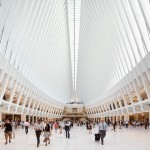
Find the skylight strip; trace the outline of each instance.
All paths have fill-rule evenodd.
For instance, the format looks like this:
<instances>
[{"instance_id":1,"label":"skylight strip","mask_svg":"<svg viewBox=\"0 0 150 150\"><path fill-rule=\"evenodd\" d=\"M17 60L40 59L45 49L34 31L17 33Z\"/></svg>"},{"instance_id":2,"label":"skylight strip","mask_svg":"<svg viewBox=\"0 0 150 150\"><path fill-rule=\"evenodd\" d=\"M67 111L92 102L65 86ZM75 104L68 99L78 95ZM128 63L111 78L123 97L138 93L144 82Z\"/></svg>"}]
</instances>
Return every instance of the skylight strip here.
<instances>
[{"instance_id":1,"label":"skylight strip","mask_svg":"<svg viewBox=\"0 0 150 150\"><path fill-rule=\"evenodd\" d=\"M81 1L79 0L68 0L68 9L69 23L70 39L71 55L72 71L72 75L73 87L74 91L76 91L76 87L77 73L78 56L78 48L79 38L79 34L80 18L80 11Z\"/></svg>"}]
</instances>

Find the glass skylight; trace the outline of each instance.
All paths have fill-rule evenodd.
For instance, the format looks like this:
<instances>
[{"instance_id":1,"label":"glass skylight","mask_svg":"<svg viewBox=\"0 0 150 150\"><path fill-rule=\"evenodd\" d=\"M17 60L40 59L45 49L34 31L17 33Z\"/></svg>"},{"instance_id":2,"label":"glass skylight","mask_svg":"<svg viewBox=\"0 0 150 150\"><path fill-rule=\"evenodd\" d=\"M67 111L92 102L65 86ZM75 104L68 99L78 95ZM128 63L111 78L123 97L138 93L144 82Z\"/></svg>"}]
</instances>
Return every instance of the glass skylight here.
<instances>
[{"instance_id":1,"label":"glass skylight","mask_svg":"<svg viewBox=\"0 0 150 150\"><path fill-rule=\"evenodd\" d=\"M76 87L77 73L78 57L78 51L79 35L80 19L80 11L81 1L79 0L68 0L68 9L69 25L70 41L71 54L72 72L73 86L73 90L76 91Z\"/></svg>"}]
</instances>

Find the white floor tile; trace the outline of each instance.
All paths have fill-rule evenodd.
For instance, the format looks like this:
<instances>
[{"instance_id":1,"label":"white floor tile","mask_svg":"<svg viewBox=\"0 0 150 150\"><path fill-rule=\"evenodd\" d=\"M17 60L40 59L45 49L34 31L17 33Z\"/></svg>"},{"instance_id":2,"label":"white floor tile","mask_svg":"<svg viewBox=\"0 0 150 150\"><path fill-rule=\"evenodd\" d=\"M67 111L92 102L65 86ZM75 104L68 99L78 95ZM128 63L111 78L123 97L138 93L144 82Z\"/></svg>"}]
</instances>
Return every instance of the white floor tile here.
<instances>
[{"instance_id":1,"label":"white floor tile","mask_svg":"<svg viewBox=\"0 0 150 150\"><path fill-rule=\"evenodd\" d=\"M120 129L117 129L116 132L112 131L111 132L111 128L108 128L107 134L103 145L102 146L100 142L95 142L94 135L98 130L97 127L93 130L93 134L89 134L85 127L81 127L75 126L74 127L70 132L70 139L66 139L65 137L65 133L59 134L59 132L53 132L50 145L46 146L45 147L45 143L43 143L43 136L41 136L41 143L39 148L36 147L36 139L35 134L33 129L29 129L29 134L25 134L24 130L20 129L19 128L16 132L16 138L12 140L12 142L6 145L3 144L5 143L4 136L4 129L0 129L0 150L38 150L36 149L43 150L50 150L48 149L55 150L135 150L133 149L140 150L150 150L150 146L149 142L150 136L150 129L145 130L144 127L137 128L129 127L128 129L124 128Z\"/></svg>"}]
</instances>

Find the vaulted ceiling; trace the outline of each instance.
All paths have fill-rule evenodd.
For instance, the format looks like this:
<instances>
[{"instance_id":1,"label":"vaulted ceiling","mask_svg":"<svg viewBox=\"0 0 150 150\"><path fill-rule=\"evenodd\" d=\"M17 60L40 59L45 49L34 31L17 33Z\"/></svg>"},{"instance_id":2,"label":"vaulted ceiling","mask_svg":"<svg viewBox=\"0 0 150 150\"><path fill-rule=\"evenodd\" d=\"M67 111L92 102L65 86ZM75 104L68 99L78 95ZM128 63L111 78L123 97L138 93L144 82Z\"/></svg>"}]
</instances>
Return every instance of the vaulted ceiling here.
<instances>
[{"instance_id":1,"label":"vaulted ceiling","mask_svg":"<svg viewBox=\"0 0 150 150\"><path fill-rule=\"evenodd\" d=\"M6 58L16 68L31 82L51 97L58 101L65 103L71 99L73 92L76 92L80 101L87 103L96 99L99 98L99 101L108 94L109 90L134 68L150 51L150 40L149 36L150 32L150 5L149 0L0 0L0 54Z\"/></svg>"}]
</instances>

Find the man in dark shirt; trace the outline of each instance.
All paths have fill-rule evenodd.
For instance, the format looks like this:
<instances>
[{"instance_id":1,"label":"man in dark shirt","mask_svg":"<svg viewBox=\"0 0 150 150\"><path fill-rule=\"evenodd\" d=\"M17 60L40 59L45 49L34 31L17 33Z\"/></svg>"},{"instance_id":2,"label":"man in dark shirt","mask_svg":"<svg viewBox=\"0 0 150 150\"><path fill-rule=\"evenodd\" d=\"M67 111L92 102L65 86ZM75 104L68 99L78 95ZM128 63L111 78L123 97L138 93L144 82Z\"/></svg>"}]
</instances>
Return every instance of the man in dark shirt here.
<instances>
[{"instance_id":1,"label":"man in dark shirt","mask_svg":"<svg viewBox=\"0 0 150 150\"><path fill-rule=\"evenodd\" d=\"M66 137L66 138L70 138L70 132L69 134L70 128L70 124L67 120L65 124Z\"/></svg>"},{"instance_id":2,"label":"man in dark shirt","mask_svg":"<svg viewBox=\"0 0 150 150\"><path fill-rule=\"evenodd\" d=\"M9 120L7 120L4 126L5 128L5 132L4 130L5 133L6 144L5 142L6 145L9 137L9 142L11 142L12 136L12 126Z\"/></svg>"}]
</instances>

